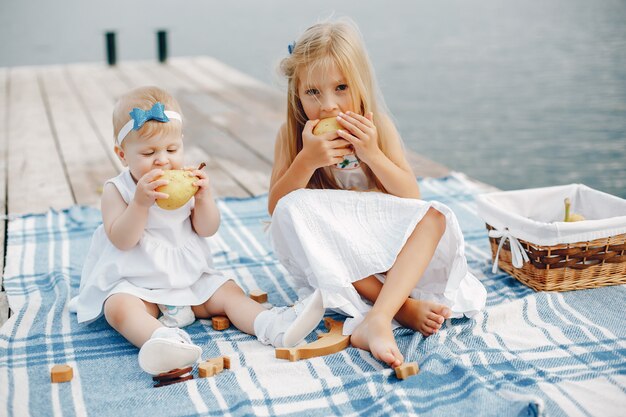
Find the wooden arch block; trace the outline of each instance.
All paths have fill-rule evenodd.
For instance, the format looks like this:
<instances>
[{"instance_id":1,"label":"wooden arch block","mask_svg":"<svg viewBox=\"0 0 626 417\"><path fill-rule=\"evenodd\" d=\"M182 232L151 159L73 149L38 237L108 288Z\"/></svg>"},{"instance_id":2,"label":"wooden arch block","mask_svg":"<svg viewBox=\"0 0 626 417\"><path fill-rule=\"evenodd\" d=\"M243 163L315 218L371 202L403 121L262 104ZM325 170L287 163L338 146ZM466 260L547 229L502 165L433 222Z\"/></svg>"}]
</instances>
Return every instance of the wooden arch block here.
<instances>
[{"instance_id":1,"label":"wooden arch block","mask_svg":"<svg viewBox=\"0 0 626 417\"><path fill-rule=\"evenodd\" d=\"M324 323L329 332L324 334L319 335L319 339L315 342L292 348L278 348L274 351L277 359L287 359L290 361L296 361L302 359L306 359L314 357L323 356L338 352L349 346L350 341L350 336L345 336L342 334L343 328L343 322L339 322L329 318L325 318Z\"/></svg>"},{"instance_id":2,"label":"wooden arch block","mask_svg":"<svg viewBox=\"0 0 626 417\"><path fill-rule=\"evenodd\" d=\"M198 374L200 378L211 377L223 371L224 367L225 357L218 357L216 358L212 358L198 365Z\"/></svg>"}]
</instances>

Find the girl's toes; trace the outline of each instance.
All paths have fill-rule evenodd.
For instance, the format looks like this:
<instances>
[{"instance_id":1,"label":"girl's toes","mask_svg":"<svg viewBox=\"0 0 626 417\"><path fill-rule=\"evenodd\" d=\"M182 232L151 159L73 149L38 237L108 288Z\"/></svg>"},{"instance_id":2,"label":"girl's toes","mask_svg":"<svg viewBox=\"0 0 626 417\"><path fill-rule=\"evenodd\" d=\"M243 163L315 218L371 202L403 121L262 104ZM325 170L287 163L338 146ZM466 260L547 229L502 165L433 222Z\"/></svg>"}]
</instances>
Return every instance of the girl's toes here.
<instances>
[{"instance_id":1,"label":"girl's toes","mask_svg":"<svg viewBox=\"0 0 626 417\"><path fill-rule=\"evenodd\" d=\"M446 319L442 316L438 314L430 312L427 317L427 321L433 321L439 324L440 326L445 320Z\"/></svg>"},{"instance_id":2,"label":"girl's toes","mask_svg":"<svg viewBox=\"0 0 626 417\"><path fill-rule=\"evenodd\" d=\"M394 349L393 354L395 358L394 362L391 365L392 368L394 368L401 365L404 361L403 355L396 349Z\"/></svg>"},{"instance_id":3,"label":"girl's toes","mask_svg":"<svg viewBox=\"0 0 626 417\"><path fill-rule=\"evenodd\" d=\"M420 327L419 332L425 337L427 337L433 334L435 330L429 327L424 324Z\"/></svg>"},{"instance_id":4,"label":"girl's toes","mask_svg":"<svg viewBox=\"0 0 626 417\"><path fill-rule=\"evenodd\" d=\"M432 310L436 313L440 315L445 319L449 318L452 312L451 311L448 307L441 305L443 306L439 306L439 308Z\"/></svg>"},{"instance_id":5,"label":"girl's toes","mask_svg":"<svg viewBox=\"0 0 626 417\"><path fill-rule=\"evenodd\" d=\"M378 358L380 360L393 367L395 362L396 364L397 359L395 355L390 351L383 351Z\"/></svg>"},{"instance_id":6,"label":"girl's toes","mask_svg":"<svg viewBox=\"0 0 626 417\"><path fill-rule=\"evenodd\" d=\"M426 320L425 323L425 327L431 330L437 331L441 326L441 323L438 322L434 320Z\"/></svg>"}]
</instances>

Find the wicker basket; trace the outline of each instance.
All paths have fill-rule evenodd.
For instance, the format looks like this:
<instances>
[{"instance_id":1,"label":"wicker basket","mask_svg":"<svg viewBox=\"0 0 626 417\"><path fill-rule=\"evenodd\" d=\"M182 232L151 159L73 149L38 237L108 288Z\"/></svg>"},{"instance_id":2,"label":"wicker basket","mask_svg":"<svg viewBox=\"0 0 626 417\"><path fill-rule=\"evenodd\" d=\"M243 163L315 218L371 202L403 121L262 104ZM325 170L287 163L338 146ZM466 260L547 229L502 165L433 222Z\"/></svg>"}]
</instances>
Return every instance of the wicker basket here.
<instances>
[{"instance_id":1,"label":"wicker basket","mask_svg":"<svg viewBox=\"0 0 626 417\"><path fill-rule=\"evenodd\" d=\"M515 268L512 263L509 241L504 243L500 252L498 262L499 267L526 285L537 291L566 291L593 288L603 286L626 284L626 233L597 240L549 246L541 246L519 239L531 262L525 262L521 268ZM500 239L489 237L494 262ZM487 230L493 230L491 226L487 224Z\"/></svg>"}]
</instances>

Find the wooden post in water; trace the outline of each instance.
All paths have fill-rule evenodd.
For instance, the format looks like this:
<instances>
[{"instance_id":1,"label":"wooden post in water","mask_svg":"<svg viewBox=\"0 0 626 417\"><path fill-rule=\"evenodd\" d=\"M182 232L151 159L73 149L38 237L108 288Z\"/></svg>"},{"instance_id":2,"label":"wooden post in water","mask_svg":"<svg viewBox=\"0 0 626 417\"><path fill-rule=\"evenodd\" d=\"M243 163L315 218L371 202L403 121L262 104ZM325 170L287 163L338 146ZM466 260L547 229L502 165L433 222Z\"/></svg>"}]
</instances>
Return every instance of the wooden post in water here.
<instances>
[{"instance_id":1,"label":"wooden post in water","mask_svg":"<svg viewBox=\"0 0 626 417\"><path fill-rule=\"evenodd\" d=\"M157 33L158 55L158 59L160 63L165 63L167 59L167 32L164 30L158 30Z\"/></svg>"},{"instance_id":2,"label":"wooden post in water","mask_svg":"<svg viewBox=\"0 0 626 417\"><path fill-rule=\"evenodd\" d=\"M115 36L115 32L105 32L106 43L106 47L107 61L110 66L116 65L116 49Z\"/></svg>"}]
</instances>

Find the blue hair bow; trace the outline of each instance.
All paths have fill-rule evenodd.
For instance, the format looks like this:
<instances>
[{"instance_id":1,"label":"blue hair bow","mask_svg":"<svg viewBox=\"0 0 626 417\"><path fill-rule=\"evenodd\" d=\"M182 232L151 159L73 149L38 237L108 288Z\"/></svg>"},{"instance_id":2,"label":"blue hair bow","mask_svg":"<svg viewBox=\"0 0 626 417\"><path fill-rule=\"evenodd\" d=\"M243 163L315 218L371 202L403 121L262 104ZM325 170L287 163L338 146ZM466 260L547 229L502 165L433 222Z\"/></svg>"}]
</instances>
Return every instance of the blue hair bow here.
<instances>
[{"instance_id":1,"label":"blue hair bow","mask_svg":"<svg viewBox=\"0 0 626 417\"><path fill-rule=\"evenodd\" d=\"M292 54L294 49L295 49L296 43L294 40L292 43L288 45L288 51L290 55Z\"/></svg>"},{"instance_id":2,"label":"blue hair bow","mask_svg":"<svg viewBox=\"0 0 626 417\"><path fill-rule=\"evenodd\" d=\"M133 108L131 112L129 113L134 122L133 130L139 130L147 121L151 120L155 120L161 122L166 122L170 121L164 111L165 107L162 103L156 102L150 110L144 110L137 108Z\"/></svg>"}]
</instances>

